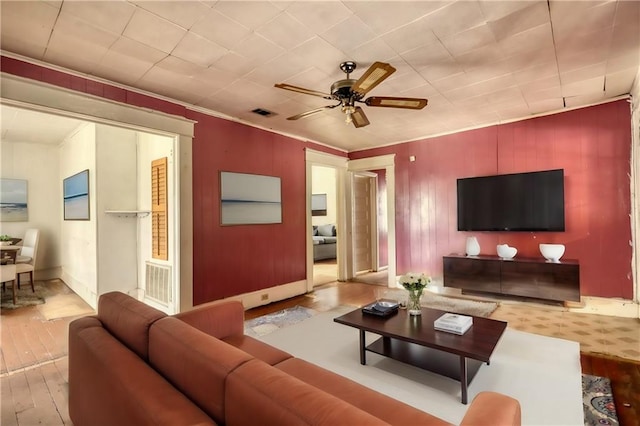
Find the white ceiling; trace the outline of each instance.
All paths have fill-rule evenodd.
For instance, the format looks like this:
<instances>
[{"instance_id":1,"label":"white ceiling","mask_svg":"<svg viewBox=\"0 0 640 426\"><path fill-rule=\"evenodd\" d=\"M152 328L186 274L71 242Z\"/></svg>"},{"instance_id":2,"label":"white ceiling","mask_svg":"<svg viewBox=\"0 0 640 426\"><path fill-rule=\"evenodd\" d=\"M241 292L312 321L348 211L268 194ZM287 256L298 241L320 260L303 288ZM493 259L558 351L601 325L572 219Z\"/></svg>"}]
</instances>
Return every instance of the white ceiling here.
<instances>
[{"instance_id":1,"label":"white ceiling","mask_svg":"<svg viewBox=\"0 0 640 426\"><path fill-rule=\"evenodd\" d=\"M65 138L73 133L84 122L79 120L56 115L38 112L4 105L0 105L0 128L2 141L12 142L35 143L57 145L61 143Z\"/></svg>"},{"instance_id":2,"label":"white ceiling","mask_svg":"<svg viewBox=\"0 0 640 426\"><path fill-rule=\"evenodd\" d=\"M13 53L158 94L261 126L350 151L399 142L596 103L629 93L640 66L640 1L323 1L1 1L1 49ZM363 106L371 125L357 129L345 123L345 117L337 108L296 121L287 121L286 117L335 102L272 87L280 82L328 93L332 82L345 77L338 65L345 60L355 60L359 65L352 77L357 79L374 61L388 62L398 70L367 95L429 98L429 105L420 111ZM250 112L258 107L278 114L267 118Z\"/></svg>"}]
</instances>

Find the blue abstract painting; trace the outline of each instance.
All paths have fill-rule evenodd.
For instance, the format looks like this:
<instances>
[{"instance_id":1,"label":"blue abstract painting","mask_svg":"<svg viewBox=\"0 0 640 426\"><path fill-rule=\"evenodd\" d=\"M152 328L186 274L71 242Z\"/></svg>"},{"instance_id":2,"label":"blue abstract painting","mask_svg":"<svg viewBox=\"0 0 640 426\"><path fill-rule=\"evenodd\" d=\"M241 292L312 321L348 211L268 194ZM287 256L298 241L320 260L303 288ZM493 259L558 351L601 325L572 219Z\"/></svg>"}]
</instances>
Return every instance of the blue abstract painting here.
<instances>
[{"instance_id":1,"label":"blue abstract painting","mask_svg":"<svg viewBox=\"0 0 640 426\"><path fill-rule=\"evenodd\" d=\"M7 222L17 222L28 221L28 205L27 180L15 179L3 179L0 179L0 221Z\"/></svg>"},{"instance_id":2,"label":"blue abstract painting","mask_svg":"<svg viewBox=\"0 0 640 426\"><path fill-rule=\"evenodd\" d=\"M89 170L85 170L63 180L64 220L89 220L90 216L89 193Z\"/></svg>"}]
</instances>

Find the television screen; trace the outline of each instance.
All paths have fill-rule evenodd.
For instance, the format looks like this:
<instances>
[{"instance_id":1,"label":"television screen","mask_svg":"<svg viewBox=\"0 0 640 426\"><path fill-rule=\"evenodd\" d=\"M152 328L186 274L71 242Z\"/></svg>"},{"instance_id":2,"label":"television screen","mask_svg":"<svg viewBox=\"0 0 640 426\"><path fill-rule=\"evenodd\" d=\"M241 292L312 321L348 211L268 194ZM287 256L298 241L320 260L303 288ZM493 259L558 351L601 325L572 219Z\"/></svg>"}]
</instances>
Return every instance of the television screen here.
<instances>
[{"instance_id":1,"label":"television screen","mask_svg":"<svg viewBox=\"0 0 640 426\"><path fill-rule=\"evenodd\" d=\"M564 202L564 175L562 169L544 171L457 179L458 231L565 231Z\"/></svg>"}]
</instances>

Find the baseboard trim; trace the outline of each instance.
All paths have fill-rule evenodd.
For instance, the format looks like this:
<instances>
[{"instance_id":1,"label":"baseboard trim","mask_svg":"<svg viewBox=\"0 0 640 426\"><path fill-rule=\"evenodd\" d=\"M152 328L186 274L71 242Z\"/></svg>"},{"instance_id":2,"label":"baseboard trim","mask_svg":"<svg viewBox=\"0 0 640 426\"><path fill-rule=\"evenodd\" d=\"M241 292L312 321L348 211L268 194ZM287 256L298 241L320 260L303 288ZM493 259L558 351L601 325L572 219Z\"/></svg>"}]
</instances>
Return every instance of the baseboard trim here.
<instances>
[{"instance_id":1,"label":"baseboard trim","mask_svg":"<svg viewBox=\"0 0 640 426\"><path fill-rule=\"evenodd\" d=\"M60 278L65 284L79 296L88 304L95 310L97 310L97 301L98 297L96 292L91 289L82 282L76 279L69 274L63 271Z\"/></svg>"},{"instance_id":2,"label":"baseboard trim","mask_svg":"<svg viewBox=\"0 0 640 426\"><path fill-rule=\"evenodd\" d=\"M227 300L237 300L242 302L245 309L249 309L286 299L306 293L307 284L305 279L294 282L272 287L252 292L234 296L227 298Z\"/></svg>"}]
</instances>

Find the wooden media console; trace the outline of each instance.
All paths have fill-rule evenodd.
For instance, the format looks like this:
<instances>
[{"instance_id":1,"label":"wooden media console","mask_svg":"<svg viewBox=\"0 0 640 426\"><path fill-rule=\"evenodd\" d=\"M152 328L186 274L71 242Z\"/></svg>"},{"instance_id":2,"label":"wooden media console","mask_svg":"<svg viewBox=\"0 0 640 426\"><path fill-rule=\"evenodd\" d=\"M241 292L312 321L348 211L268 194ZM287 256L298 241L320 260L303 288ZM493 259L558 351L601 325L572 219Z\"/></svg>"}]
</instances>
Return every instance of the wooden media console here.
<instances>
[{"instance_id":1,"label":"wooden media console","mask_svg":"<svg viewBox=\"0 0 640 426\"><path fill-rule=\"evenodd\" d=\"M471 292L482 292L505 295L517 296L563 302L570 301L580 301L580 282L579 263L574 260L563 260L559 263L548 262L544 259L526 258L515 258L508 260L504 260L496 256L473 256L451 255L443 257L444 286L456 288Z\"/></svg>"}]
</instances>

